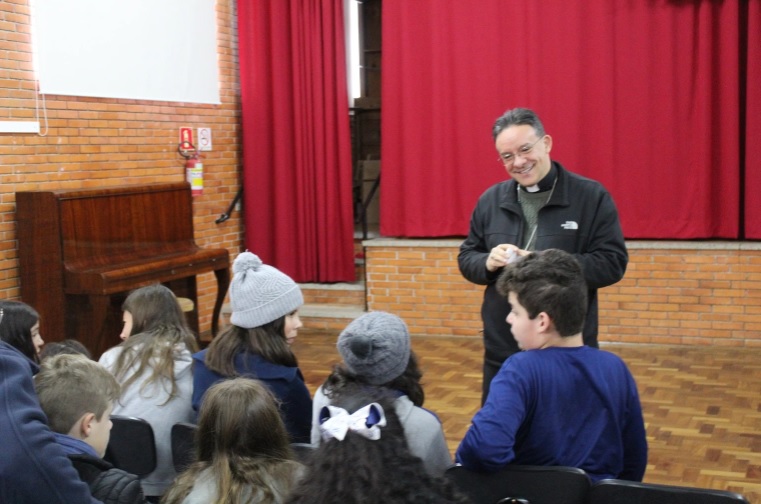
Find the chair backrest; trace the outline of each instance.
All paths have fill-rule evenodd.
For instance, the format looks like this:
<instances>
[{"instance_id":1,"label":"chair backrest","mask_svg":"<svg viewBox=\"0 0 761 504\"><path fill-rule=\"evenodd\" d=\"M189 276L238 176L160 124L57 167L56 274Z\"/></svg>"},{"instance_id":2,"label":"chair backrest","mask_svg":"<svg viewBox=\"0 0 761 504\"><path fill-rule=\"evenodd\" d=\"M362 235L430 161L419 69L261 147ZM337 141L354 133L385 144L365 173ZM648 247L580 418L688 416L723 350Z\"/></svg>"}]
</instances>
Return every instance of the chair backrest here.
<instances>
[{"instance_id":1,"label":"chair backrest","mask_svg":"<svg viewBox=\"0 0 761 504\"><path fill-rule=\"evenodd\" d=\"M196 424L180 422L173 425L171 431L171 445L173 464L176 471L180 473L193 463L195 456L196 443L195 438L197 428Z\"/></svg>"},{"instance_id":2,"label":"chair backrest","mask_svg":"<svg viewBox=\"0 0 761 504\"><path fill-rule=\"evenodd\" d=\"M307 443L291 443L290 445L299 462L308 463L309 458L316 448L318 446Z\"/></svg>"},{"instance_id":3,"label":"chair backrest","mask_svg":"<svg viewBox=\"0 0 761 504\"><path fill-rule=\"evenodd\" d=\"M492 473L485 473L470 471L461 466L452 466L446 470L445 476L451 480L460 491L468 496L473 504L517 503L524 504L585 504L591 484L587 475L582 469L559 466L542 466L508 465L502 470Z\"/></svg>"},{"instance_id":4,"label":"chair backrest","mask_svg":"<svg viewBox=\"0 0 761 504\"><path fill-rule=\"evenodd\" d=\"M112 415L111 420L113 424L108 445L104 459L111 463L116 467L134 475L143 476L149 474L155 470L157 462L156 448L153 430L150 424L144 419L116 415Z\"/></svg>"},{"instance_id":5,"label":"chair backrest","mask_svg":"<svg viewBox=\"0 0 761 504\"><path fill-rule=\"evenodd\" d=\"M589 503L594 504L694 504L748 504L747 500L741 495L733 492L719 490L635 482L611 479L596 482L591 488Z\"/></svg>"}]
</instances>

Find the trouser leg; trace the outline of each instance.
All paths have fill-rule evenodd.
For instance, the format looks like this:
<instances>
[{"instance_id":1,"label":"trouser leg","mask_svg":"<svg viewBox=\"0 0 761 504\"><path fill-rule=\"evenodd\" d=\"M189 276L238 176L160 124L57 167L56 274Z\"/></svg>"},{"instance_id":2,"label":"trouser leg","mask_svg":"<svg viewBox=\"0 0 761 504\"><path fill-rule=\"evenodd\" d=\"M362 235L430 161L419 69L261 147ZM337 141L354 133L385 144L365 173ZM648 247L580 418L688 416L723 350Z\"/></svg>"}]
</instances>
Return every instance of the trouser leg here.
<instances>
[{"instance_id":1,"label":"trouser leg","mask_svg":"<svg viewBox=\"0 0 761 504\"><path fill-rule=\"evenodd\" d=\"M501 367L501 363L485 358L483 366L482 398L481 402L482 406L485 402L489 392L491 382Z\"/></svg>"}]
</instances>

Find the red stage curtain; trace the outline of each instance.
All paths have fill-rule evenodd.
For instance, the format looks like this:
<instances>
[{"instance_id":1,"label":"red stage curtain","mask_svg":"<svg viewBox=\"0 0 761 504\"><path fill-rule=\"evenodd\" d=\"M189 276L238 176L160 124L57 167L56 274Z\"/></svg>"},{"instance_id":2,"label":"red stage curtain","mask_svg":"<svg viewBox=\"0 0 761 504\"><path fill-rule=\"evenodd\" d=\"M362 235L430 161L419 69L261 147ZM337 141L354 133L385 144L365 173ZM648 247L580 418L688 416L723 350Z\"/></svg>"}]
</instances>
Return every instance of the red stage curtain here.
<instances>
[{"instance_id":1,"label":"red stage curtain","mask_svg":"<svg viewBox=\"0 0 761 504\"><path fill-rule=\"evenodd\" d=\"M747 96L746 117L746 125L745 164L746 168L745 195L745 239L761 239L761 0L751 0L749 4L748 19L748 41L746 91Z\"/></svg>"},{"instance_id":2,"label":"red stage curtain","mask_svg":"<svg viewBox=\"0 0 761 504\"><path fill-rule=\"evenodd\" d=\"M276 266L300 282L354 281L351 153L346 76L342 3L334 0L238 0L238 24L242 115L244 207L246 247L260 256L265 263Z\"/></svg>"},{"instance_id":3,"label":"red stage curtain","mask_svg":"<svg viewBox=\"0 0 761 504\"><path fill-rule=\"evenodd\" d=\"M427 237L467 234L470 214L480 193L508 175L497 161L490 130L495 118L515 105L535 109L554 139L552 157L572 171L599 180L610 190L619 208L626 238L737 238L739 231L740 209L739 11L742 1L612 0L476 0L383 0L381 233L388 236Z\"/></svg>"}]
</instances>

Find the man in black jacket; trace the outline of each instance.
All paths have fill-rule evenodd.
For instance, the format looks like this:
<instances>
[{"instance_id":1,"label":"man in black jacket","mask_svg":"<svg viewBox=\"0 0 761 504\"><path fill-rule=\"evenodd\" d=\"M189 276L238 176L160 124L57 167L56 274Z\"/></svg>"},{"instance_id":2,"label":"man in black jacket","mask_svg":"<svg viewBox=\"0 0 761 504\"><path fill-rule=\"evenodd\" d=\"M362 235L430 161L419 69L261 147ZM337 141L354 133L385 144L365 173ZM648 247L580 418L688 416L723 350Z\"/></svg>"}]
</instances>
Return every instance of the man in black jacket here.
<instances>
[{"instance_id":1,"label":"man in black jacket","mask_svg":"<svg viewBox=\"0 0 761 504\"><path fill-rule=\"evenodd\" d=\"M112 423L110 417L114 401L119 398L120 386L113 376L104 367L82 355L58 354L42 361L40 372L35 377L35 386L41 405L58 444L62 447L77 470L81 479L89 485L92 495L106 504L143 504L145 500L138 477L116 468L102 459L109 441Z\"/></svg>"},{"instance_id":2,"label":"man in black jacket","mask_svg":"<svg viewBox=\"0 0 761 504\"><path fill-rule=\"evenodd\" d=\"M504 266L533 250L560 249L573 254L581 263L589 291L589 307L583 330L584 343L597 348L598 316L597 289L614 284L623 277L629 260L616 208L609 193L600 183L565 170L560 164L549 159L552 143L537 115L532 110L517 108L506 112L496 120L492 133L499 158L511 178L488 188L480 198L472 214L469 235L460 248L458 262L461 273L471 282L486 286L481 312L484 328L483 402L486 398L491 380L508 357L519 350L506 321L510 308L506 301L496 290L495 283Z\"/></svg>"}]
</instances>

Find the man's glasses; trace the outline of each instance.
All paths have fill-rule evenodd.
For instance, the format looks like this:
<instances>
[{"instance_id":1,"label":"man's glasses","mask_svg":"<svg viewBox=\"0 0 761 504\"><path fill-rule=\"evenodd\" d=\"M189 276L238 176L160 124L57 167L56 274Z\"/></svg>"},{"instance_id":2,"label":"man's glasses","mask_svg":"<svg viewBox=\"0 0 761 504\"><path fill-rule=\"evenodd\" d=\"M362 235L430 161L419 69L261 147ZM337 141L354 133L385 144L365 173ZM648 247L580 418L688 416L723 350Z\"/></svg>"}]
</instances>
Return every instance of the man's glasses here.
<instances>
[{"instance_id":1,"label":"man's glasses","mask_svg":"<svg viewBox=\"0 0 761 504\"><path fill-rule=\"evenodd\" d=\"M510 153L506 153L500 154L498 160L505 166L509 166L513 164L517 156L524 157L529 154L537 143L544 138L544 135L534 142L530 144L522 146L516 154Z\"/></svg>"}]
</instances>

